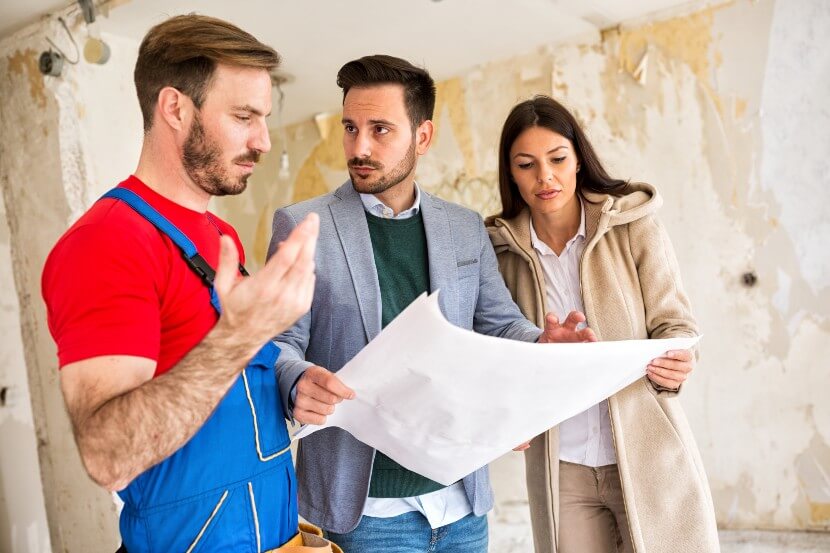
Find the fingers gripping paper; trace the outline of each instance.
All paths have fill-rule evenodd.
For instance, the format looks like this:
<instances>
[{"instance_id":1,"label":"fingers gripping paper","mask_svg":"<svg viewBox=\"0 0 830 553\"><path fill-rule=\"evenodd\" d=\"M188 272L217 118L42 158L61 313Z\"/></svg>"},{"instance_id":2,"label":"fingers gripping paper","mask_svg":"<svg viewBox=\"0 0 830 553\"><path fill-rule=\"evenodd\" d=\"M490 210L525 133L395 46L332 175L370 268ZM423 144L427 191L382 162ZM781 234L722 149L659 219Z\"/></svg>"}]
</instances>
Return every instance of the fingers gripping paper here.
<instances>
[{"instance_id":1,"label":"fingers gripping paper","mask_svg":"<svg viewBox=\"0 0 830 553\"><path fill-rule=\"evenodd\" d=\"M294 436L300 439L324 427L337 426L411 470L448 486L527 440L598 403L645 375L646 364L670 350L691 348L699 338L556 344L536 344L485 336L452 325L441 315L437 292L428 297L425 293L410 305L336 375L357 393L354 400L341 402L324 426L307 425Z\"/></svg>"}]
</instances>

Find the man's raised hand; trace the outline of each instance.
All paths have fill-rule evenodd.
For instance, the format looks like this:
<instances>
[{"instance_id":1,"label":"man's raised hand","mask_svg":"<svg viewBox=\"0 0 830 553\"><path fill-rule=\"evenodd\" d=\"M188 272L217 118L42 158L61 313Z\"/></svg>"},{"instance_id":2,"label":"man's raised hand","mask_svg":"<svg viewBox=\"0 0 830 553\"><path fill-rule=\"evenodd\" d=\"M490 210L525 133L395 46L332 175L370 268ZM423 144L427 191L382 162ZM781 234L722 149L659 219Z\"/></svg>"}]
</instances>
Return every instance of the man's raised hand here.
<instances>
[{"instance_id":1,"label":"man's raised hand","mask_svg":"<svg viewBox=\"0 0 830 553\"><path fill-rule=\"evenodd\" d=\"M312 212L295 228L261 270L252 276L241 279L238 271L239 255L233 240L225 235L221 237L219 262L214 282L214 287L220 301L222 312L219 323L233 334L257 347L289 328L310 309L315 283L315 259L316 243L319 231L319 217Z\"/></svg>"}]
</instances>

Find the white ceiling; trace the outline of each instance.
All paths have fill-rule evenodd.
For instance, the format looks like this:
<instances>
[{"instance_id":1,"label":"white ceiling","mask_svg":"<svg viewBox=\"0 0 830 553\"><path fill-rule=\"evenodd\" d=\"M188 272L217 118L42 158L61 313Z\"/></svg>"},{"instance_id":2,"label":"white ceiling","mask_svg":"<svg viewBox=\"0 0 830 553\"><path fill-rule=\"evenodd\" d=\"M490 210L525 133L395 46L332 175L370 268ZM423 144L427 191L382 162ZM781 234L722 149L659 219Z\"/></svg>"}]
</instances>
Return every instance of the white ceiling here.
<instances>
[{"instance_id":1,"label":"white ceiling","mask_svg":"<svg viewBox=\"0 0 830 553\"><path fill-rule=\"evenodd\" d=\"M52 13L73 3L72 0L2 0L0 3L0 38L4 37L45 15Z\"/></svg>"},{"instance_id":2,"label":"white ceiling","mask_svg":"<svg viewBox=\"0 0 830 553\"><path fill-rule=\"evenodd\" d=\"M399 56L426 67L438 81L479 64L533 50L537 46L563 40L681 4L688 4L687 0L422 0L177 0L113 0L108 18L98 17L102 32L131 37L138 42L150 27L171 15L193 12L219 17L235 23L277 49L283 57L282 69L294 77L294 81L284 86L285 98L284 123L291 123L310 117L316 112L339 109L341 97L335 82L336 72L345 62L367 54L383 53ZM0 36L50 11L74 3L49 0L1 0L0 5Z\"/></svg>"}]
</instances>

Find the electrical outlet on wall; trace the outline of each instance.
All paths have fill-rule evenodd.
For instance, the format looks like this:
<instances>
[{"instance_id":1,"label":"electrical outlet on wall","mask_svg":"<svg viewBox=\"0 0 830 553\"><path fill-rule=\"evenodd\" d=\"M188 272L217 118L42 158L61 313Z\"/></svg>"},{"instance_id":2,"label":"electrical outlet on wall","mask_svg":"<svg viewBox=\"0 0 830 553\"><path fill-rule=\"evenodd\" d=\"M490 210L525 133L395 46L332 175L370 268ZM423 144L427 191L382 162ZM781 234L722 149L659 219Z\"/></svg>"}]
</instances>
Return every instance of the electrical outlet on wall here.
<instances>
[{"instance_id":1,"label":"electrical outlet on wall","mask_svg":"<svg viewBox=\"0 0 830 553\"><path fill-rule=\"evenodd\" d=\"M0 408L12 408L16 403L16 397L15 388L11 386L0 385Z\"/></svg>"}]
</instances>

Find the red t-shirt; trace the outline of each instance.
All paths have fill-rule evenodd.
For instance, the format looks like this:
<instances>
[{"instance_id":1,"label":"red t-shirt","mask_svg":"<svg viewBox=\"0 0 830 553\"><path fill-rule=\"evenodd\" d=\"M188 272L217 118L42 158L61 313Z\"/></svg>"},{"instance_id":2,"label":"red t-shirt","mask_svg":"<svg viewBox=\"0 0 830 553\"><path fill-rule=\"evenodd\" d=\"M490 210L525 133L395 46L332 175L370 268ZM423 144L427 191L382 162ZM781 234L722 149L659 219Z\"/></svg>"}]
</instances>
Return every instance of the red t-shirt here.
<instances>
[{"instance_id":1,"label":"red t-shirt","mask_svg":"<svg viewBox=\"0 0 830 553\"><path fill-rule=\"evenodd\" d=\"M219 318L211 304L208 288L184 260L180 249L165 235L124 202L112 199L103 199L95 203L59 240L47 258L42 278L42 293L47 306L49 329L57 345L60 366L94 357L108 355L129 355L157 360L155 377L167 371L204 338ZM233 237L244 263L243 249L235 230L213 214L196 212L177 204L152 190L133 175L119 185L138 194L187 236L210 265L217 268L220 233Z\"/></svg>"}]
</instances>

